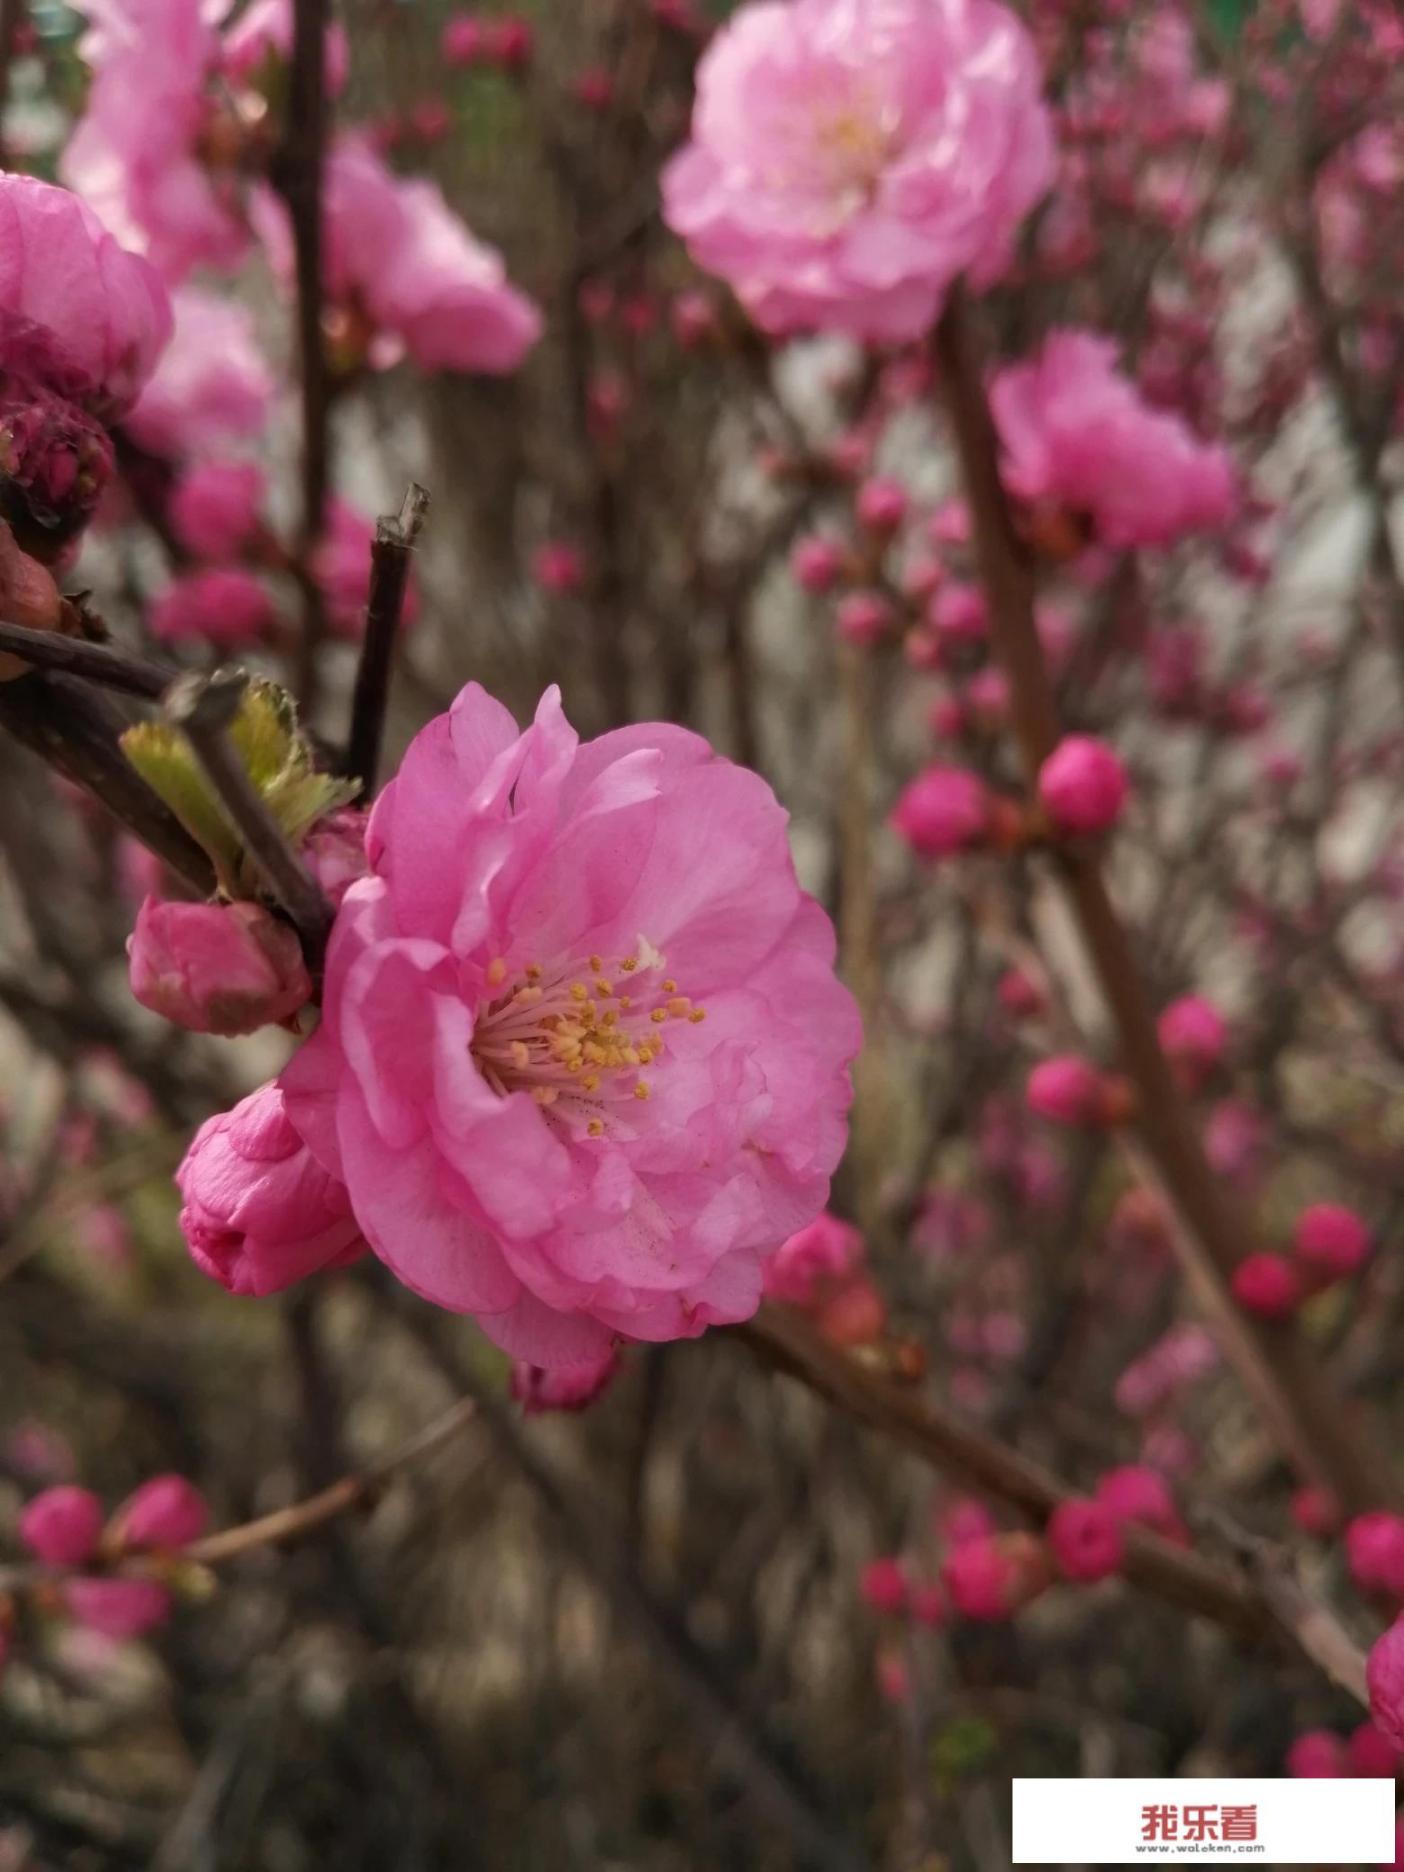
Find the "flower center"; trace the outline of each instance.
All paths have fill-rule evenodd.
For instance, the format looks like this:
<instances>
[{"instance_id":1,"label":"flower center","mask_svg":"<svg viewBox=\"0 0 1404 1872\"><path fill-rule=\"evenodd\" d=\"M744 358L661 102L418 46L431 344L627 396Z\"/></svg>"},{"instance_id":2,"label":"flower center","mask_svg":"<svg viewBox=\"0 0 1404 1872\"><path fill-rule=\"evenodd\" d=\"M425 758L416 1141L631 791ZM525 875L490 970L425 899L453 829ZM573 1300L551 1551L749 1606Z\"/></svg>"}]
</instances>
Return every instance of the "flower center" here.
<instances>
[{"instance_id":1,"label":"flower center","mask_svg":"<svg viewBox=\"0 0 1404 1872\"><path fill-rule=\"evenodd\" d=\"M479 1007L471 1051L486 1081L501 1096L524 1090L555 1117L595 1138L622 1122L633 1103L648 1100L652 1089L646 1074L666 1053L665 1027L676 1020L699 1023L706 1017L665 973L665 959L641 936L636 954L607 965L601 956L572 960L546 970L534 962L513 975L501 957L490 963L485 974L493 997Z\"/></svg>"}]
</instances>

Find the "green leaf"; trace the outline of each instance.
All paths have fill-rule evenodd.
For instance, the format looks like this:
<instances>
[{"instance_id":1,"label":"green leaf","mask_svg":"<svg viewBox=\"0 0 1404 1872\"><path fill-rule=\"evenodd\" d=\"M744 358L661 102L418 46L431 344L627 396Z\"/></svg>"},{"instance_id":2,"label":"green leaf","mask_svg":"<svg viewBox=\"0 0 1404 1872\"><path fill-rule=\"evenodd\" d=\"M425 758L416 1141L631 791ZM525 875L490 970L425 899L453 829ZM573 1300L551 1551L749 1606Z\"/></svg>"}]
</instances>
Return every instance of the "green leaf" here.
<instances>
[{"instance_id":1,"label":"green leaf","mask_svg":"<svg viewBox=\"0 0 1404 1872\"><path fill-rule=\"evenodd\" d=\"M243 858L241 842L225 815L188 742L178 730L160 722L143 722L123 732L120 745L131 764L166 804L214 863L222 890L232 895Z\"/></svg>"}]
</instances>

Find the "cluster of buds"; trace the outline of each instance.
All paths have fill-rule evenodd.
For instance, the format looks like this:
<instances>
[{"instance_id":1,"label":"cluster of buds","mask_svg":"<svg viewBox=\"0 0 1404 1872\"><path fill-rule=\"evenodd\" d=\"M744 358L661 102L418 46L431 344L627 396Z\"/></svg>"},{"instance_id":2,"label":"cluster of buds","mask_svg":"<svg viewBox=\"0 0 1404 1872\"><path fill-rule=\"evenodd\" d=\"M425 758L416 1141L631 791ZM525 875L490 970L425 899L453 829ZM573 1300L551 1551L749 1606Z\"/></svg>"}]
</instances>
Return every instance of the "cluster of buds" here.
<instances>
[{"instance_id":1,"label":"cluster of buds","mask_svg":"<svg viewBox=\"0 0 1404 1872\"><path fill-rule=\"evenodd\" d=\"M835 1344L850 1348L872 1347L883 1341L887 1331L887 1307L866 1266L866 1245L857 1228L826 1212L805 1228L788 1238L765 1265L765 1295L807 1312L822 1335Z\"/></svg>"},{"instance_id":2,"label":"cluster of buds","mask_svg":"<svg viewBox=\"0 0 1404 1872\"><path fill-rule=\"evenodd\" d=\"M1010 852L1052 839L1083 837L1107 833L1118 821L1127 795L1127 777L1118 756L1103 743L1087 736L1067 736L1040 769L1036 800L1028 804L996 791L977 774L965 768L938 763L930 765L904 788L891 814L891 825L911 848L924 859L942 859L982 850Z\"/></svg>"},{"instance_id":3,"label":"cluster of buds","mask_svg":"<svg viewBox=\"0 0 1404 1872\"><path fill-rule=\"evenodd\" d=\"M1309 1206L1297 1219L1287 1254L1263 1249L1246 1256L1233 1272L1232 1292L1243 1309L1263 1319L1282 1320L1292 1316L1308 1298L1359 1273L1370 1256L1371 1240L1368 1228L1355 1212L1343 1206L1329 1203Z\"/></svg>"}]
</instances>

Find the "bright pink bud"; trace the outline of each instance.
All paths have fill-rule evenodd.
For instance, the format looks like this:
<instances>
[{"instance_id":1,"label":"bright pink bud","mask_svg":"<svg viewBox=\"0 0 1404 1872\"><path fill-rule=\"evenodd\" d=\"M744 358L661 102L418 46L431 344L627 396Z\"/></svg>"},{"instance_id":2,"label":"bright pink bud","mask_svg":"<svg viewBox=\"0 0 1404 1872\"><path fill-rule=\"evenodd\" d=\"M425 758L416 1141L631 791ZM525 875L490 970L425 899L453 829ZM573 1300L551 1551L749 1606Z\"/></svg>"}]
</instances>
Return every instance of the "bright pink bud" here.
<instances>
[{"instance_id":1,"label":"bright pink bud","mask_svg":"<svg viewBox=\"0 0 1404 1872\"><path fill-rule=\"evenodd\" d=\"M1096 1498L1117 1520L1144 1526L1168 1539L1183 1542L1185 1534L1172 1494L1163 1477L1154 1470L1140 1465L1124 1465L1101 1475L1096 1486Z\"/></svg>"},{"instance_id":2,"label":"bright pink bud","mask_svg":"<svg viewBox=\"0 0 1404 1872\"><path fill-rule=\"evenodd\" d=\"M1128 788L1127 774L1121 760L1108 745L1090 736L1078 735L1066 737L1042 765L1038 780L1038 796L1056 830L1071 834L1099 834L1113 826L1121 815Z\"/></svg>"},{"instance_id":3,"label":"bright pink bud","mask_svg":"<svg viewBox=\"0 0 1404 1872\"><path fill-rule=\"evenodd\" d=\"M1100 1121L1103 1110L1103 1076L1093 1064L1079 1055L1058 1055L1040 1063L1030 1071L1026 1087L1026 1101L1031 1111L1051 1122L1072 1127L1095 1125Z\"/></svg>"},{"instance_id":4,"label":"bright pink bud","mask_svg":"<svg viewBox=\"0 0 1404 1872\"><path fill-rule=\"evenodd\" d=\"M1306 1486L1295 1491L1291 1499L1290 1510L1295 1525L1305 1534L1320 1538L1331 1536L1338 1531L1342 1520L1341 1506L1330 1492L1317 1486Z\"/></svg>"},{"instance_id":5,"label":"bright pink bud","mask_svg":"<svg viewBox=\"0 0 1404 1872\"><path fill-rule=\"evenodd\" d=\"M195 1541L205 1532L209 1519L208 1506L197 1488L182 1476L173 1473L156 1476L142 1485L115 1511L108 1528L108 1538L117 1549L128 1551L150 1549L175 1551Z\"/></svg>"},{"instance_id":6,"label":"bright pink bud","mask_svg":"<svg viewBox=\"0 0 1404 1872\"><path fill-rule=\"evenodd\" d=\"M485 51L484 24L475 16L468 13L458 13L450 16L443 28L440 43L441 55L445 64L456 69L466 69L483 62Z\"/></svg>"},{"instance_id":7,"label":"bright pink bud","mask_svg":"<svg viewBox=\"0 0 1404 1872\"><path fill-rule=\"evenodd\" d=\"M949 1547L957 1547L969 1541L991 1537L997 1532L994 1517L984 1503L972 1498L960 1498L940 1509L935 1517L936 1532Z\"/></svg>"},{"instance_id":8,"label":"bright pink bud","mask_svg":"<svg viewBox=\"0 0 1404 1872\"><path fill-rule=\"evenodd\" d=\"M891 815L891 825L921 857L934 858L950 856L982 844L990 832L992 799L979 776L960 768L932 765L908 784L901 794Z\"/></svg>"},{"instance_id":9,"label":"bright pink bud","mask_svg":"<svg viewBox=\"0 0 1404 1872\"><path fill-rule=\"evenodd\" d=\"M1388 1510L1375 1510L1355 1517L1346 1527L1345 1544L1349 1568L1356 1585L1365 1591L1404 1601L1404 1518Z\"/></svg>"},{"instance_id":10,"label":"bright pink bud","mask_svg":"<svg viewBox=\"0 0 1404 1872\"><path fill-rule=\"evenodd\" d=\"M510 1396L521 1405L525 1415L582 1410L599 1398L621 1370L618 1349L612 1347L601 1357L581 1364L547 1370L520 1360L513 1364L509 1384Z\"/></svg>"},{"instance_id":11,"label":"bright pink bud","mask_svg":"<svg viewBox=\"0 0 1404 1872\"><path fill-rule=\"evenodd\" d=\"M1298 1263L1312 1278L1325 1284L1349 1278L1360 1270L1368 1257L1370 1248L1369 1232L1360 1217L1344 1206L1326 1203L1310 1206L1299 1216L1293 1235L1293 1245Z\"/></svg>"},{"instance_id":12,"label":"bright pink bud","mask_svg":"<svg viewBox=\"0 0 1404 1872\"><path fill-rule=\"evenodd\" d=\"M228 1036L242 1035L290 1017L310 999L312 988L295 931L259 906L248 902L199 904L146 898L128 943L131 990L138 1003L191 1031Z\"/></svg>"},{"instance_id":13,"label":"bright pink bud","mask_svg":"<svg viewBox=\"0 0 1404 1872\"><path fill-rule=\"evenodd\" d=\"M1046 999L1039 983L1020 968L1011 968L1001 977L997 987L997 996L1003 1009L1014 1018L1032 1018L1042 1013L1046 1006Z\"/></svg>"},{"instance_id":14,"label":"bright pink bud","mask_svg":"<svg viewBox=\"0 0 1404 1872\"><path fill-rule=\"evenodd\" d=\"M1059 1504L1050 1518L1046 1531L1048 1542L1059 1569L1067 1579L1083 1582L1095 1582L1118 1572L1124 1559L1124 1544L1118 1519L1105 1503L1093 1500L1068 1500Z\"/></svg>"},{"instance_id":15,"label":"bright pink bud","mask_svg":"<svg viewBox=\"0 0 1404 1872\"><path fill-rule=\"evenodd\" d=\"M1231 1288L1234 1298L1245 1311L1263 1319L1280 1320L1290 1317L1297 1309L1303 1296L1300 1282L1294 1270L1283 1256L1260 1250L1245 1257L1232 1272Z\"/></svg>"},{"instance_id":16,"label":"bright pink bud","mask_svg":"<svg viewBox=\"0 0 1404 1872\"><path fill-rule=\"evenodd\" d=\"M1348 1773L1363 1778L1395 1778L1400 1766L1400 1751L1373 1721L1366 1720L1354 1729L1347 1741Z\"/></svg>"},{"instance_id":17,"label":"bright pink bud","mask_svg":"<svg viewBox=\"0 0 1404 1872\"><path fill-rule=\"evenodd\" d=\"M219 562L236 559L259 526L266 478L255 463L211 462L196 467L182 478L171 497L169 517L173 530L183 546L197 558Z\"/></svg>"},{"instance_id":18,"label":"bright pink bud","mask_svg":"<svg viewBox=\"0 0 1404 1872\"><path fill-rule=\"evenodd\" d=\"M180 1225L197 1266L232 1293L260 1296L279 1291L316 1271L347 1265L366 1250L344 1186L320 1166L289 1119L281 1089L270 1084L250 1095L228 1112L216 1114L199 1128L175 1177L183 1198Z\"/></svg>"},{"instance_id":19,"label":"bright pink bud","mask_svg":"<svg viewBox=\"0 0 1404 1872\"><path fill-rule=\"evenodd\" d=\"M888 535L900 528L908 513L908 497L905 487L898 481L888 478L874 478L864 483L857 492L855 508L859 522L868 531L881 535Z\"/></svg>"},{"instance_id":20,"label":"bright pink bud","mask_svg":"<svg viewBox=\"0 0 1404 1872\"><path fill-rule=\"evenodd\" d=\"M865 1565L860 1576L859 1586L860 1596L872 1609L893 1615L905 1609L908 1599L908 1583L901 1561L894 1557L878 1557Z\"/></svg>"},{"instance_id":21,"label":"bright pink bud","mask_svg":"<svg viewBox=\"0 0 1404 1872\"><path fill-rule=\"evenodd\" d=\"M580 592L585 582L585 563L583 554L577 546L565 539L544 542L536 551L532 561L532 577L542 590L553 595L568 595Z\"/></svg>"},{"instance_id":22,"label":"bright pink bud","mask_svg":"<svg viewBox=\"0 0 1404 1872\"><path fill-rule=\"evenodd\" d=\"M983 643L988 635L988 604L981 589L972 585L951 583L940 587L927 607L926 622L941 643L959 646L973 646Z\"/></svg>"},{"instance_id":23,"label":"bright pink bud","mask_svg":"<svg viewBox=\"0 0 1404 1872\"><path fill-rule=\"evenodd\" d=\"M820 535L807 535L796 542L790 555L790 567L795 580L804 590L816 594L826 593L832 589L842 573L846 556L841 544Z\"/></svg>"},{"instance_id":24,"label":"bright pink bud","mask_svg":"<svg viewBox=\"0 0 1404 1872\"><path fill-rule=\"evenodd\" d=\"M51 1565L72 1566L80 1564L92 1555L100 1538L104 1517L101 1501L90 1491L75 1486L61 1485L46 1490L28 1502L18 1518L18 1532L21 1540L37 1558Z\"/></svg>"},{"instance_id":25,"label":"bright pink bud","mask_svg":"<svg viewBox=\"0 0 1404 1872\"><path fill-rule=\"evenodd\" d=\"M967 700L973 714L982 725L992 728L1001 724L1009 717L1010 691L1008 680L1003 671L995 666L987 666L972 677L967 687Z\"/></svg>"},{"instance_id":26,"label":"bright pink bud","mask_svg":"<svg viewBox=\"0 0 1404 1872\"><path fill-rule=\"evenodd\" d=\"M968 1540L949 1552L942 1567L942 1581L955 1609L965 1618L985 1622L1003 1621L1034 1598L1050 1583L1047 1553L1041 1541L1024 1532Z\"/></svg>"},{"instance_id":27,"label":"bright pink bud","mask_svg":"<svg viewBox=\"0 0 1404 1872\"><path fill-rule=\"evenodd\" d=\"M133 1578L73 1578L64 1584L63 1597L70 1615L85 1628L113 1641L137 1638L166 1620L172 1603L166 1589L153 1580Z\"/></svg>"},{"instance_id":28,"label":"bright pink bud","mask_svg":"<svg viewBox=\"0 0 1404 1872\"><path fill-rule=\"evenodd\" d=\"M1372 1722L1385 1739L1397 1750L1404 1752L1404 1619L1399 1619L1374 1643L1367 1661L1367 1681Z\"/></svg>"},{"instance_id":29,"label":"bright pink bud","mask_svg":"<svg viewBox=\"0 0 1404 1872\"><path fill-rule=\"evenodd\" d=\"M164 642L202 640L221 649L238 649L262 642L276 628L276 611L267 590L252 573L237 567L209 567L174 578L150 605L147 622L153 635Z\"/></svg>"},{"instance_id":30,"label":"bright pink bud","mask_svg":"<svg viewBox=\"0 0 1404 1872\"><path fill-rule=\"evenodd\" d=\"M1288 1774L1296 1778L1338 1778L1346 1773L1346 1751L1341 1739L1329 1730L1307 1731L1296 1738L1287 1753L1286 1764Z\"/></svg>"},{"instance_id":31,"label":"bright pink bud","mask_svg":"<svg viewBox=\"0 0 1404 1872\"><path fill-rule=\"evenodd\" d=\"M785 1239L764 1266L763 1289L767 1296L799 1307L813 1307L848 1281L864 1259L865 1243L858 1229L825 1211L815 1221Z\"/></svg>"},{"instance_id":32,"label":"bright pink bud","mask_svg":"<svg viewBox=\"0 0 1404 1872\"><path fill-rule=\"evenodd\" d=\"M1168 1058L1179 1066L1195 1084L1213 1072L1223 1058L1228 1036L1227 1023L1214 1004L1202 996L1191 994L1174 1001L1161 1014L1158 1024L1160 1043Z\"/></svg>"},{"instance_id":33,"label":"bright pink bud","mask_svg":"<svg viewBox=\"0 0 1404 1872\"><path fill-rule=\"evenodd\" d=\"M512 71L520 71L530 63L534 50L534 36L530 22L518 16L504 16L484 24L486 54L491 60Z\"/></svg>"},{"instance_id":34,"label":"bright pink bud","mask_svg":"<svg viewBox=\"0 0 1404 1872\"><path fill-rule=\"evenodd\" d=\"M881 642L893 628L894 618L891 605L883 594L871 591L859 591L845 594L840 600L836 610L836 626L839 635L844 641L865 647Z\"/></svg>"}]
</instances>

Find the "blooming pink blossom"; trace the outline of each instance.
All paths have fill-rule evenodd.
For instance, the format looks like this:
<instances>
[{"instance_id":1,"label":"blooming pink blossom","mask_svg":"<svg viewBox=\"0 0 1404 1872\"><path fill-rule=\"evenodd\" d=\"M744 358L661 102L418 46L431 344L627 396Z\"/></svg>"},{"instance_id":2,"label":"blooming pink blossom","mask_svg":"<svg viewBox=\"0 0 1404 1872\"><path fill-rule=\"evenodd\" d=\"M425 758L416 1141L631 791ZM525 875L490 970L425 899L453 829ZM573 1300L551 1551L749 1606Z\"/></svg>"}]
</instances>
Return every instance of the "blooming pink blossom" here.
<instances>
[{"instance_id":1,"label":"blooming pink blossom","mask_svg":"<svg viewBox=\"0 0 1404 1872\"><path fill-rule=\"evenodd\" d=\"M1352 1731L1345 1743L1349 1773L1362 1778L1395 1778L1400 1766L1400 1751L1373 1721L1365 1720Z\"/></svg>"},{"instance_id":2,"label":"blooming pink blossom","mask_svg":"<svg viewBox=\"0 0 1404 1872\"><path fill-rule=\"evenodd\" d=\"M201 641L226 649L244 648L265 641L276 626L276 612L267 590L254 574L236 566L211 566L173 578L153 601L146 620L153 635L165 642Z\"/></svg>"},{"instance_id":3,"label":"blooming pink blossom","mask_svg":"<svg viewBox=\"0 0 1404 1872\"><path fill-rule=\"evenodd\" d=\"M1348 1523L1345 1534L1346 1554L1352 1578L1362 1590L1404 1601L1404 1518L1389 1510L1373 1510L1357 1516Z\"/></svg>"},{"instance_id":4,"label":"blooming pink blossom","mask_svg":"<svg viewBox=\"0 0 1404 1872\"><path fill-rule=\"evenodd\" d=\"M74 1566L85 1562L95 1551L102 1531L104 1515L101 1503L89 1490L70 1485L59 1485L46 1490L28 1502L18 1518L18 1534L24 1545L42 1561L53 1566Z\"/></svg>"},{"instance_id":5,"label":"blooming pink blossom","mask_svg":"<svg viewBox=\"0 0 1404 1872\"><path fill-rule=\"evenodd\" d=\"M272 63L286 64L291 59L293 36L293 6L290 0L252 0L222 33L220 49L220 67L225 76L238 85L258 84ZM336 20L327 26L324 43L324 84L327 97L334 99L344 90L349 71L350 49L345 28Z\"/></svg>"},{"instance_id":6,"label":"blooming pink blossom","mask_svg":"<svg viewBox=\"0 0 1404 1872\"><path fill-rule=\"evenodd\" d=\"M550 690L527 731L472 684L417 737L373 812L367 846L374 874L347 892L329 946L321 1026L281 1077L291 1117L321 1165L343 1181L369 1243L405 1283L436 1304L477 1315L487 1334L514 1355L551 1370L601 1356L615 1335L663 1341L753 1313L766 1257L821 1210L843 1140L858 1016L832 972L833 936L826 917L796 884L780 810L766 785L679 728L647 724L580 746Z\"/></svg>"},{"instance_id":7,"label":"blooming pink blossom","mask_svg":"<svg viewBox=\"0 0 1404 1872\"><path fill-rule=\"evenodd\" d=\"M608 1387L619 1372L621 1362L617 1348L612 1346L604 1354L578 1365L546 1370L524 1361L514 1362L510 1382L511 1396L522 1405L525 1414L532 1415L556 1411L578 1411L593 1403Z\"/></svg>"},{"instance_id":8,"label":"blooming pink blossom","mask_svg":"<svg viewBox=\"0 0 1404 1872\"><path fill-rule=\"evenodd\" d=\"M77 1577L64 1582L63 1597L68 1611L78 1624L101 1636L118 1642L137 1638L165 1621L171 1610L169 1592L156 1581L142 1578Z\"/></svg>"},{"instance_id":9,"label":"blooming pink blossom","mask_svg":"<svg viewBox=\"0 0 1404 1872\"><path fill-rule=\"evenodd\" d=\"M908 1596L908 1582L901 1560L894 1556L877 1557L865 1565L860 1576L859 1591L864 1602L876 1611L892 1614L905 1610Z\"/></svg>"},{"instance_id":10,"label":"blooming pink blossom","mask_svg":"<svg viewBox=\"0 0 1404 1872\"><path fill-rule=\"evenodd\" d=\"M842 1284L862 1262L865 1252L863 1237L857 1229L826 1211L805 1227L788 1237L765 1265L763 1287L767 1296L805 1308L816 1304L824 1293Z\"/></svg>"},{"instance_id":11,"label":"blooming pink blossom","mask_svg":"<svg viewBox=\"0 0 1404 1872\"><path fill-rule=\"evenodd\" d=\"M508 282L500 254L475 238L448 206L437 186L426 179L402 180L387 169L366 140L344 135L329 150L324 176L324 277L329 299L358 310L377 332L394 339L422 370L499 373L515 371L541 332L538 309ZM291 268L290 238L281 205L264 196L259 205L260 226L275 267L286 276Z\"/></svg>"},{"instance_id":12,"label":"blooming pink blossom","mask_svg":"<svg viewBox=\"0 0 1404 1872\"><path fill-rule=\"evenodd\" d=\"M1394 1623L1374 1644L1367 1659L1367 1680L1372 1721L1383 1736L1395 1749L1404 1752L1404 1617Z\"/></svg>"},{"instance_id":13,"label":"blooming pink blossom","mask_svg":"<svg viewBox=\"0 0 1404 1872\"><path fill-rule=\"evenodd\" d=\"M1133 385L1116 370L1116 342L1085 331L1061 330L1049 335L1036 359L1004 367L993 380L991 400L1003 451L1003 477L1010 492L1040 510L1063 510L1089 519L1105 546L1164 546L1188 534L1220 527L1231 517L1236 501L1234 471L1224 448L1199 441L1180 418L1143 403Z\"/></svg>"},{"instance_id":14,"label":"blooming pink blossom","mask_svg":"<svg viewBox=\"0 0 1404 1872\"><path fill-rule=\"evenodd\" d=\"M936 764L929 767L906 786L892 811L891 822L895 830L922 857L935 858L951 856L984 844L991 827L991 797L983 781L970 771Z\"/></svg>"},{"instance_id":15,"label":"blooming pink blossom","mask_svg":"<svg viewBox=\"0 0 1404 1872\"><path fill-rule=\"evenodd\" d=\"M1065 737L1043 764L1038 775L1038 798L1057 831L1070 834L1093 834L1108 831L1120 818L1128 788L1127 772L1116 753L1104 743L1091 736L1073 735Z\"/></svg>"},{"instance_id":16,"label":"blooming pink blossom","mask_svg":"<svg viewBox=\"0 0 1404 1872\"><path fill-rule=\"evenodd\" d=\"M174 1473L155 1476L139 1487L113 1514L106 1537L117 1549L128 1551L151 1549L176 1552L204 1534L210 1517L204 1497L186 1478Z\"/></svg>"},{"instance_id":17,"label":"blooming pink blossom","mask_svg":"<svg viewBox=\"0 0 1404 1872\"><path fill-rule=\"evenodd\" d=\"M1060 1571L1067 1579L1090 1583L1119 1572L1124 1558L1124 1543L1118 1519L1104 1503L1091 1500L1069 1500L1059 1503L1049 1520L1046 1531L1049 1546Z\"/></svg>"},{"instance_id":18,"label":"blooming pink blossom","mask_svg":"<svg viewBox=\"0 0 1404 1872\"><path fill-rule=\"evenodd\" d=\"M1256 1251L1248 1255L1234 1268L1230 1285L1234 1297L1244 1310L1260 1318L1278 1320L1289 1318L1301 1303L1302 1289L1298 1276L1283 1256L1267 1251Z\"/></svg>"},{"instance_id":19,"label":"blooming pink blossom","mask_svg":"<svg viewBox=\"0 0 1404 1872\"><path fill-rule=\"evenodd\" d=\"M253 903L193 903L145 899L128 945L131 990L141 1005L192 1031L230 1036L250 1033L262 1026L288 1018L306 1003L313 991L295 931Z\"/></svg>"},{"instance_id":20,"label":"blooming pink blossom","mask_svg":"<svg viewBox=\"0 0 1404 1872\"><path fill-rule=\"evenodd\" d=\"M1293 1248L1298 1267L1323 1283L1347 1279L1358 1272L1369 1256L1370 1236L1365 1224L1353 1210L1337 1204L1324 1203L1310 1206L1299 1215L1293 1234Z\"/></svg>"},{"instance_id":21,"label":"blooming pink blossom","mask_svg":"<svg viewBox=\"0 0 1404 1872\"><path fill-rule=\"evenodd\" d=\"M691 141L669 164L663 175L664 216L703 268L729 280L755 321L767 330L825 329L876 342L905 342L920 337L933 323L949 285L961 273L986 286L1007 270L1019 224L1052 181L1052 142L1032 44L1017 17L993 0L893 0L856 6L851 0L756 0L737 11L712 41L700 64Z\"/></svg>"},{"instance_id":22,"label":"blooming pink blossom","mask_svg":"<svg viewBox=\"0 0 1404 1872\"><path fill-rule=\"evenodd\" d=\"M195 467L178 482L172 494L169 513L171 525L181 544L197 558L220 562L237 558L258 527L265 490L265 476L257 464L245 462L211 462Z\"/></svg>"},{"instance_id":23,"label":"blooming pink blossom","mask_svg":"<svg viewBox=\"0 0 1404 1872\"><path fill-rule=\"evenodd\" d=\"M358 638L363 630L370 583L375 522L340 497L332 497L326 505L323 533L312 559L313 570L325 602L328 622L332 630L343 637ZM401 610L401 628L412 627L419 615L418 587L411 570Z\"/></svg>"},{"instance_id":24,"label":"blooming pink blossom","mask_svg":"<svg viewBox=\"0 0 1404 1872\"><path fill-rule=\"evenodd\" d=\"M275 389L273 373L255 341L252 315L244 304L188 286L171 295L175 332L144 392L123 427L142 447L168 458L194 454L229 441L259 434L267 420Z\"/></svg>"},{"instance_id":25,"label":"blooming pink blossom","mask_svg":"<svg viewBox=\"0 0 1404 1872\"><path fill-rule=\"evenodd\" d=\"M1340 1738L1328 1730L1315 1730L1303 1733L1295 1739L1287 1753L1286 1764L1288 1774L1296 1778L1338 1778L1346 1773L1346 1750Z\"/></svg>"},{"instance_id":26,"label":"blooming pink blossom","mask_svg":"<svg viewBox=\"0 0 1404 1872\"><path fill-rule=\"evenodd\" d=\"M248 1096L230 1111L214 1115L199 1128L175 1177L183 1199L179 1222L196 1265L232 1293L262 1296L282 1289L320 1269L344 1266L366 1251L345 1188L313 1158L290 1119L282 1091L270 1084Z\"/></svg>"}]
</instances>

